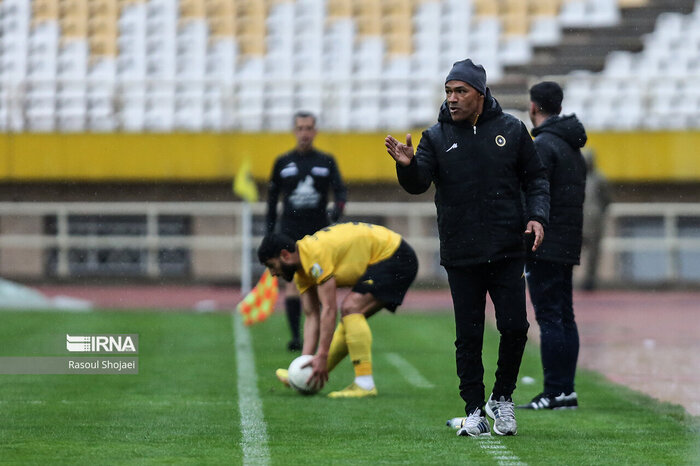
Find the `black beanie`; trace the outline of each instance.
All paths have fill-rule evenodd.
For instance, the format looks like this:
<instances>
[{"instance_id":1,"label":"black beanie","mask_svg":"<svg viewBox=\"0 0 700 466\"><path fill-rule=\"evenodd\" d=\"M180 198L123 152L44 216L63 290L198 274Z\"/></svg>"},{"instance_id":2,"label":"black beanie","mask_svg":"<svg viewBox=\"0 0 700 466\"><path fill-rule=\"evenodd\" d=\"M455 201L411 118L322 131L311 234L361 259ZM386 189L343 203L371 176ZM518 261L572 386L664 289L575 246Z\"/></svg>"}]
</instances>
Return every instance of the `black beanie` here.
<instances>
[{"instance_id":1,"label":"black beanie","mask_svg":"<svg viewBox=\"0 0 700 466\"><path fill-rule=\"evenodd\" d=\"M467 83L480 93L485 95L486 91L486 73L483 66L474 64L471 59L466 59L461 61L455 62L451 70L447 76L445 82L446 83L452 80L457 80Z\"/></svg>"},{"instance_id":2,"label":"black beanie","mask_svg":"<svg viewBox=\"0 0 700 466\"><path fill-rule=\"evenodd\" d=\"M530 100L539 106L545 113L552 115L556 115L560 113L561 109L561 105L563 98L563 92L560 86L555 82L549 81L545 81L531 86L530 93Z\"/></svg>"}]
</instances>

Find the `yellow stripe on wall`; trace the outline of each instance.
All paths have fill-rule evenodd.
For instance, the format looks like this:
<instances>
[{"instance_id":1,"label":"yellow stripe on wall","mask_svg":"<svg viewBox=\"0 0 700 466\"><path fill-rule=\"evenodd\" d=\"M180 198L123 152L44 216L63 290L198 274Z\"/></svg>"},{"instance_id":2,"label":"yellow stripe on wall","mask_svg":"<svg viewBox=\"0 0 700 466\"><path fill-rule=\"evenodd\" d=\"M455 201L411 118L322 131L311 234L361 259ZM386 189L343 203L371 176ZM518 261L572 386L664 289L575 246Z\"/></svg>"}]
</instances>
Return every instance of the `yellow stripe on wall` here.
<instances>
[{"instance_id":1,"label":"yellow stripe on wall","mask_svg":"<svg viewBox=\"0 0 700 466\"><path fill-rule=\"evenodd\" d=\"M283 136L267 137L245 134L232 135L210 134L85 134L75 135L45 134L4 135L12 142L0 146L12 148L10 153L4 153L3 158L8 158L8 163L2 164L2 178L14 180L183 180L187 181L231 178L243 158L248 154L259 171L255 176L262 176L263 167L268 170L274 156L274 146L286 139L286 145L293 144L293 139Z\"/></svg>"},{"instance_id":2,"label":"yellow stripe on wall","mask_svg":"<svg viewBox=\"0 0 700 466\"><path fill-rule=\"evenodd\" d=\"M620 181L700 181L700 131L669 132L638 132L594 133L590 134L588 147L595 151L597 164L603 173L613 180Z\"/></svg>"},{"instance_id":3,"label":"yellow stripe on wall","mask_svg":"<svg viewBox=\"0 0 700 466\"><path fill-rule=\"evenodd\" d=\"M244 157L250 157L253 176L260 181L268 179L275 157L292 148L295 142L292 134L250 133L224 134L22 134L0 134L0 181L202 181L231 180ZM590 133L587 147L595 151L599 167L610 179L620 181L700 181L700 131L670 132ZM335 155L344 178L352 182L396 182L395 168L383 145L385 133L320 133L316 140L317 147ZM418 144L420 130L414 132L414 146ZM402 141L406 134L395 134Z\"/></svg>"}]
</instances>

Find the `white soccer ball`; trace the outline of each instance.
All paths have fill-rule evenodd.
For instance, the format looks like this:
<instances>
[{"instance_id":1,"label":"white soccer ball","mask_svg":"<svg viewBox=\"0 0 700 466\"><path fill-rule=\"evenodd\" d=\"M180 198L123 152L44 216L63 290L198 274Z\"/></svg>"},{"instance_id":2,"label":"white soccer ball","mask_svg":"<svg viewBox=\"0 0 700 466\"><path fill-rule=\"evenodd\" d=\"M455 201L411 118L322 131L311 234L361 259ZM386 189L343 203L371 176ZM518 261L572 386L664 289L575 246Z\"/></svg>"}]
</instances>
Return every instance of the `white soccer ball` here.
<instances>
[{"instance_id":1,"label":"white soccer ball","mask_svg":"<svg viewBox=\"0 0 700 466\"><path fill-rule=\"evenodd\" d=\"M299 392L306 395L311 395L317 393L318 389L307 384L307 382L313 371L311 366L305 367L301 367L308 363L313 359L313 355L302 355L292 361L288 369L289 385Z\"/></svg>"}]
</instances>

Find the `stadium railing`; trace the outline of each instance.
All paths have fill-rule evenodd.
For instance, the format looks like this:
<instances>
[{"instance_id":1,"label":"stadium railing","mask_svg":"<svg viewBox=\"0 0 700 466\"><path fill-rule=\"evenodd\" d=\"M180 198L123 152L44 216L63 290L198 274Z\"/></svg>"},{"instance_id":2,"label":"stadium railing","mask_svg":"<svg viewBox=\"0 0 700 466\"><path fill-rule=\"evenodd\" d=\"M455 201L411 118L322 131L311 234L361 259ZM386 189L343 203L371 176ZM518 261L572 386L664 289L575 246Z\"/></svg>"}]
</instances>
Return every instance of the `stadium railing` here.
<instances>
[{"instance_id":1,"label":"stadium railing","mask_svg":"<svg viewBox=\"0 0 700 466\"><path fill-rule=\"evenodd\" d=\"M38 281L63 280L73 282L95 278L117 281L124 279L166 280L173 279L188 282L237 282L246 271L241 269L243 204L236 202L203 202L25 203L0 203L0 274L5 278ZM600 282L608 286L669 285L700 286L700 203L614 203L608 209L598 271ZM348 204L345 220L382 223L402 234L417 250L421 263L419 278L424 283L445 284L445 275L439 264L439 246L433 203L356 202ZM252 274L257 275L262 269L254 258L254 251L264 231L265 203L253 203L252 207L253 223L251 242Z\"/></svg>"}]
</instances>

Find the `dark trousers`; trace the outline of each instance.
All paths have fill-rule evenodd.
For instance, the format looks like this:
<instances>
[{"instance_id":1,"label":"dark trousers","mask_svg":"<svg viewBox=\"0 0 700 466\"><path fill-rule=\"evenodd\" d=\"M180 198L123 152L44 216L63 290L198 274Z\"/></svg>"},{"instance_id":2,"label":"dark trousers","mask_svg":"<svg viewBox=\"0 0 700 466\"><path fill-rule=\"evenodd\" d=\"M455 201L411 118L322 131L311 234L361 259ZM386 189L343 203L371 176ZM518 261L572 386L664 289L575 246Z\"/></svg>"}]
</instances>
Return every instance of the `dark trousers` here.
<instances>
[{"instance_id":1,"label":"dark trousers","mask_svg":"<svg viewBox=\"0 0 700 466\"><path fill-rule=\"evenodd\" d=\"M465 403L465 412L469 414L478 408L483 410L485 396L483 378L484 372L482 354L485 314L486 296L487 292L494 303L497 327L500 334L500 341L495 383L493 390L494 399L504 396L510 398L515 388L518 373L527 338L528 325L526 314L524 268L524 259L508 259L491 263L460 267L446 267L454 306L456 330L456 359L457 371L460 381L460 394Z\"/></svg>"},{"instance_id":2,"label":"dark trousers","mask_svg":"<svg viewBox=\"0 0 700 466\"><path fill-rule=\"evenodd\" d=\"M574 391L574 381L579 350L579 337L574 315L572 295L572 265L539 260L527 262L527 281L532 302L540 329L540 347L544 376L544 393L558 395L562 393L568 394Z\"/></svg>"}]
</instances>

